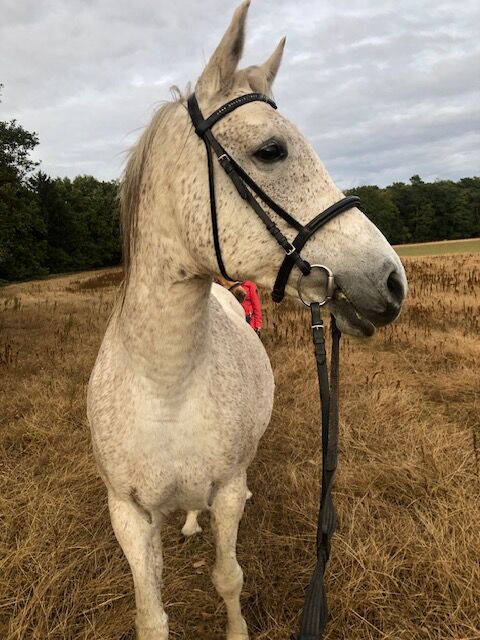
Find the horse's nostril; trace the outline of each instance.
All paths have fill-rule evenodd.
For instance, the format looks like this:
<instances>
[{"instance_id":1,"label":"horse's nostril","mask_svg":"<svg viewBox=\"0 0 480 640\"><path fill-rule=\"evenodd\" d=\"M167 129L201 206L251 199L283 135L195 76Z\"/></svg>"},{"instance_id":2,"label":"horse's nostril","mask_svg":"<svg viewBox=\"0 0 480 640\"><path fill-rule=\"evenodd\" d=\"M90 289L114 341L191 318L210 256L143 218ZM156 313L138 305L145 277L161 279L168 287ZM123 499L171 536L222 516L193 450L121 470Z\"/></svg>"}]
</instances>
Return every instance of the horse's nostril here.
<instances>
[{"instance_id":1,"label":"horse's nostril","mask_svg":"<svg viewBox=\"0 0 480 640\"><path fill-rule=\"evenodd\" d=\"M396 304L400 305L403 301L405 293L404 289L403 280L397 270L393 270L390 274L387 280L387 288L390 295L392 299Z\"/></svg>"}]
</instances>

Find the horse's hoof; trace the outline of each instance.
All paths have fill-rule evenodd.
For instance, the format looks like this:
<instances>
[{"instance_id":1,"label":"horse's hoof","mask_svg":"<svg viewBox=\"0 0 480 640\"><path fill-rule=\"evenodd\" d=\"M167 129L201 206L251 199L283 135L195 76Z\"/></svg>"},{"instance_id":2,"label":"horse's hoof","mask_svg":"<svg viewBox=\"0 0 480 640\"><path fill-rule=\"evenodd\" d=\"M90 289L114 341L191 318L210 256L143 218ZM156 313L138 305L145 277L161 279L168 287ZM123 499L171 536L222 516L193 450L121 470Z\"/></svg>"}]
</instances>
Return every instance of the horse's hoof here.
<instances>
[{"instance_id":1,"label":"horse's hoof","mask_svg":"<svg viewBox=\"0 0 480 640\"><path fill-rule=\"evenodd\" d=\"M200 533L204 530L197 524L190 526L184 525L184 526L181 531L184 536L186 537L190 537L198 533Z\"/></svg>"},{"instance_id":2,"label":"horse's hoof","mask_svg":"<svg viewBox=\"0 0 480 640\"><path fill-rule=\"evenodd\" d=\"M202 532L202 529L198 523L197 518L198 512L190 511L187 516L185 523L181 531L185 537L189 537L201 532Z\"/></svg>"}]
</instances>

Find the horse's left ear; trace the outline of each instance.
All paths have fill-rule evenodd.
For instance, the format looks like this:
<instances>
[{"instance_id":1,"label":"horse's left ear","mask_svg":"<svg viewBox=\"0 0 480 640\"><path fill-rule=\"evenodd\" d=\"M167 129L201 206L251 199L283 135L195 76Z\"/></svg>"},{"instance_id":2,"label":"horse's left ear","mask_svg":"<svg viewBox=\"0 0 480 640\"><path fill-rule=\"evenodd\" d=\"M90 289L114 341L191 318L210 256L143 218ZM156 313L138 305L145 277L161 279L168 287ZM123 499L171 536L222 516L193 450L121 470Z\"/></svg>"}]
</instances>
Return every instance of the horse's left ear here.
<instances>
[{"instance_id":1,"label":"horse's left ear","mask_svg":"<svg viewBox=\"0 0 480 640\"><path fill-rule=\"evenodd\" d=\"M260 67L265 74L266 79L267 83L267 88L269 92L274 81L278 71L281 63L286 40L286 37L283 37L280 41L275 50L268 60Z\"/></svg>"},{"instance_id":2,"label":"horse's left ear","mask_svg":"<svg viewBox=\"0 0 480 640\"><path fill-rule=\"evenodd\" d=\"M284 36L280 41L275 50L265 63L249 67L244 70L251 90L257 92L269 95L278 70L280 66L284 49L286 39Z\"/></svg>"},{"instance_id":3,"label":"horse's left ear","mask_svg":"<svg viewBox=\"0 0 480 640\"><path fill-rule=\"evenodd\" d=\"M232 87L234 80L234 75L243 51L245 36L245 25L248 9L250 4L250 0L245 0L236 10L233 16L231 23L204 70L197 82L195 91L198 97L205 97L219 93L226 94Z\"/></svg>"}]
</instances>

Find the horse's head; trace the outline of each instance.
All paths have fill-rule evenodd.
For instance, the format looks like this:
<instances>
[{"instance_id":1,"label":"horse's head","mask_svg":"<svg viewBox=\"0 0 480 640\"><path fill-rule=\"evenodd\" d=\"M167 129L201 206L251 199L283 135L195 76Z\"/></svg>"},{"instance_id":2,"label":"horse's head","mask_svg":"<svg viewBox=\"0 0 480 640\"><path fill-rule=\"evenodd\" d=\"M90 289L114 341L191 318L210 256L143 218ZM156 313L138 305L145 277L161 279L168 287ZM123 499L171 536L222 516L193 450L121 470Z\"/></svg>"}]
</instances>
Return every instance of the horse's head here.
<instances>
[{"instance_id":1,"label":"horse's head","mask_svg":"<svg viewBox=\"0 0 480 640\"><path fill-rule=\"evenodd\" d=\"M254 101L243 105L220 119L212 128L214 136L243 169L272 199L303 225L319 213L343 197L313 149L293 124L266 102ZM342 331L358 335L371 335L376 327L389 323L399 315L407 287L404 270L398 256L381 233L358 208L353 207L331 220L310 238L300 253L309 263L327 265L333 272L338 289L329 305ZM176 227L181 233L188 260L183 271L208 276L218 275L219 270L213 242L207 162L204 143L196 134L182 103L164 140L174 139L178 142L176 150L168 154L157 151L155 163L169 163L168 180L160 189L175 209ZM284 254L247 201L243 199L213 156L214 178L218 219L218 237L225 270L230 278L241 281L251 279L271 290ZM196 84L195 93L200 108L205 118L231 99L256 91L269 95L281 61L285 40L281 41L269 59L262 64L239 70L238 65L243 50L245 22L250 1L246 0L236 11L229 27ZM311 273L304 281L304 294L313 299L322 297L322 284ZM297 232L265 206L285 236L291 241ZM296 286L299 270L294 268L287 284L287 296L298 297ZM297 99L311 98L308 87L298 87Z\"/></svg>"},{"instance_id":2,"label":"horse's head","mask_svg":"<svg viewBox=\"0 0 480 640\"><path fill-rule=\"evenodd\" d=\"M270 197L304 225L318 213L343 197L314 151L295 126L266 103L252 101L222 118L213 128L216 137L237 162ZM332 220L311 237L302 251L302 257L312 263L326 264L333 272L338 289L330 305L341 329L351 333L366 335L373 333L375 326L385 325L398 315L405 296L407 285L404 270L398 256L377 228L355 207ZM240 279L253 279L271 289L282 257L281 250L247 203L243 201L221 169L217 165L215 173L219 230L222 258L230 276ZM272 55L265 63L242 70L237 69L243 48L245 23L249 2L244 2L236 11L229 27L198 81L195 92L205 117L231 99L250 92L269 94L281 61L285 40L281 41ZM309 297L320 297L314 287L322 287L313 275L304 281ZM294 268L286 293L295 296L298 271ZM292 239L295 234L282 220L271 214L286 236ZM208 242L208 255L202 256L213 270L218 270ZM196 153L204 159L203 145L198 138ZM207 179L205 175L198 189L207 191ZM208 216L209 206L204 197L204 211ZM300 101L302 92L297 91Z\"/></svg>"}]
</instances>

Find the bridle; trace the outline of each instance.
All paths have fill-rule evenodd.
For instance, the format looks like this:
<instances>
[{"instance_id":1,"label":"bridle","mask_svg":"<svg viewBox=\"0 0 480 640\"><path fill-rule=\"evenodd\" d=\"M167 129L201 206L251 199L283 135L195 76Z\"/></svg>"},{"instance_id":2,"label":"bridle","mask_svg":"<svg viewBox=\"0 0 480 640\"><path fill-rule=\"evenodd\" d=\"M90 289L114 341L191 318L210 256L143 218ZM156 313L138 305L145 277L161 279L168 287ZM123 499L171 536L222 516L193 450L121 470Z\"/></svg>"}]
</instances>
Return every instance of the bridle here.
<instances>
[{"instance_id":1,"label":"bridle","mask_svg":"<svg viewBox=\"0 0 480 640\"><path fill-rule=\"evenodd\" d=\"M286 254L278 271L272 294L273 301L279 302L283 299L287 282L294 266L301 271L297 286L300 299L311 311L311 326L319 383L322 424L322 480L317 532L317 562L306 594L299 634L291 635L291 640L319 640L323 637L328 615L324 578L325 569L330 553L331 539L336 527L336 516L331 494L337 462L338 433L339 342L341 334L332 315L331 381L329 378L326 357L324 330L321 309L331 298L335 290L334 275L328 267L319 264L311 265L303 259L300 252L311 237L337 215L359 205L359 197L351 196L342 199L314 217L308 224L303 225L268 196L231 156L218 141L212 131L212 127L225 116L241 106L254 101L262 101L277 109L275 102L265 95L258 93L250 93L229 101L205 119L202 114L195 93L188 98L188 110L196 133L204 141L207 155L212 231L217 262L221 275L228 280L234 280L227 273L222 256L218 228L212 148L220 164L240 195L251 207ZM314 268L324 272L327 277L326 294L322 300L309 303L304 300L301 289L303 280ZM254 194L275 213L297 231L296 237L290 242L255 197Z\"/></svg>"},{"instance_id":2,"label":"bridle","mask_svg":"<svg viewBox=\"0 0 480 640\"><path fill-rule=\"evenodd\" d=\"M308 240L321 228L339 214L358 205L361 200L354 195L342 199L313 218L307 225L303 225L268 196L254 180L250 177L217 140L212 131L212 127L225 116L241 106L254 101L262 101L277 109L275 102L265 95L258 93L250 93L231 100L215 111L205 120L202 114L194 93L188 98L188 110L197 135L204 141L207 154L212 229L217 262L221 275L228 280L236 280L228 276L222 257L218 229L212 148L218 159L219 163L233 183L238 193L251 207L284 251L285 256L277 274L272 294L273 301L279 302L283 299L286 285L292 269L296 265L304 275L309 275L311 268L310 264L302 258L300 252ZM254 197L253 193L274 212L298 232L292 243L288 240L265 210Z\"/></svg>"}]
</instances>

